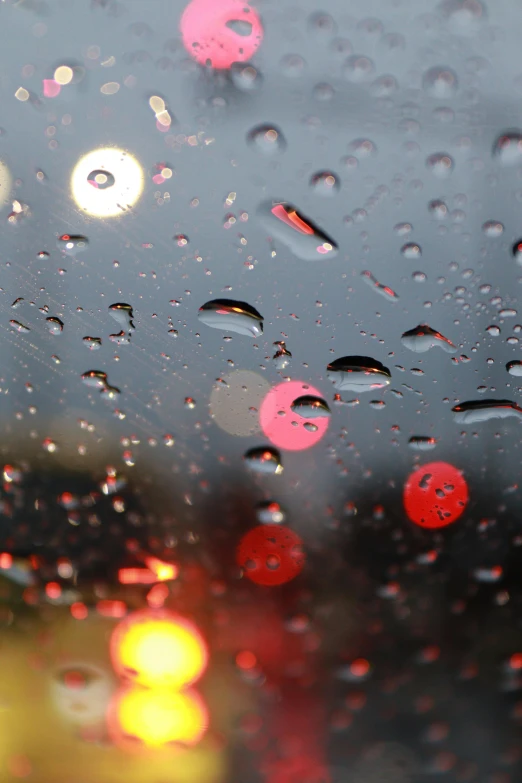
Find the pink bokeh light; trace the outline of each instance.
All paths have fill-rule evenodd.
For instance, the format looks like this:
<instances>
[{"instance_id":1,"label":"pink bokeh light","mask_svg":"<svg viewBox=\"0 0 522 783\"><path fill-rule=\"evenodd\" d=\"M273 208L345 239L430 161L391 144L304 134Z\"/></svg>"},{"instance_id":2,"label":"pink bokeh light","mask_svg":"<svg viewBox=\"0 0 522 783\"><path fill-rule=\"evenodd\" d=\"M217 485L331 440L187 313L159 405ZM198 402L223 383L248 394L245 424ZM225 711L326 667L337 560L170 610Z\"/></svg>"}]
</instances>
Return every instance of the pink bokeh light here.
<instances>
[{"instance_id":1,"label":"pink bokeh light","mask_svg":"<svg viewBox=\"0 0 522 783\"><path fill-rule=\"evenodd\" d=\"M327 431L329 423L329 417L314 418L305 418L291 410L291 404L298 398L306 395L310 395L322 398L322 393L314 387L302 381L290 381L281 383L273 387L265 396L260 406L259 419L262 431L274 446L283 449L296 451L310 448L320 441ZM304 424L312 425L316 430L312 431L304 427Z\"/></svg>"}]
</instances>

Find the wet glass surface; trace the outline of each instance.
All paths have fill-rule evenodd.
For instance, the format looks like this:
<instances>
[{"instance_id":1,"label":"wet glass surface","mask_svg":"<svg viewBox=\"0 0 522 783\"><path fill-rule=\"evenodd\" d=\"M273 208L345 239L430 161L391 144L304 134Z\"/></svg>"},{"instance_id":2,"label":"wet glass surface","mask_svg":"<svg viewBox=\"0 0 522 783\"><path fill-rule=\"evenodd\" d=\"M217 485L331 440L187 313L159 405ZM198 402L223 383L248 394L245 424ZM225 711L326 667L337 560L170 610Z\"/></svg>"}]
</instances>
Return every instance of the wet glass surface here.
<instances>
[{"instance_id":1,"label":"wet glass surface","mask_svg":"<svg viewBox=\"0 0 522 783\"><path fill-rule=\"evenodd\" d=\"M453 783L518 783L521 779L522 679L520 469L521 372L522 146L520 38L521 10L507 0L404 0L357 3L218 0L5 0L1 3L0 217L0 628L0 780L46 783L250 783L420 783L436 778Z\"/></svg>"}]
</instances>

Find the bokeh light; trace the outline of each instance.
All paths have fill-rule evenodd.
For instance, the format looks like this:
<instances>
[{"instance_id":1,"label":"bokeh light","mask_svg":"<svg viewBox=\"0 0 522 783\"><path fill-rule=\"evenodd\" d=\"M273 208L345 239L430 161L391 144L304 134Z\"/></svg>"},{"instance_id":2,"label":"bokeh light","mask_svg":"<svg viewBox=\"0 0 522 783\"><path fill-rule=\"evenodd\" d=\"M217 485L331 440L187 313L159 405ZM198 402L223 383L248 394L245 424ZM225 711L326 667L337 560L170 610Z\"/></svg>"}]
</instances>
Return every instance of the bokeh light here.
<instances>
[{"instance_id":1,"label":"bokeh light","mask_svg":"<svg viewBox=\"0 0 522 783\"><path fill-rule=\"evenodd\" d=\"M210 414L213 420L221 429L230 434L240 437L247 437L260 432L259 419L260 406L270 387L269 383L259 374L251 371L239 370L226 375L223 379L224 383L216 383L211 393L210 400Z\"/></svg>"},{"instance_id":2,"label":"bokeh light","mask_svg":"<svg viewBox=\"0 0 522 783\"><path fill-rule=\"evenodd\" d=\"M181 18L180 25L183 43L188 53L198 62L203 65L208 65L216 69L228 69L236 62L249 61L263 40L263 28L258 15L253 8L241 0L220 0L219 4L211 0L193 0L187 6Z\"/></svg>"},{"instance_id":3,"label":"bokeh light","mask_svg":"<svg viewBox=\"0 0 522 783\"><path fill-rule=\"evenodd\" d=\"M464 511L467 505L469 497L468 486L462 472L449 463L443 462L432 462L419 467L412 472L405 483L403 499L406 512L410 520L421 527L434 529L444 527L456 521Z\"/></svg>"},{"instance_id":4,"label":"bokeh light","mask_svg":"<svg viewBox=\"0 0 522 783\"><path fill-rule=\"evenodd\" d=\"M74 200L80 209L95 217L111 217L121 215L136 204L142 193L144 184L144 173L138 161L131 155L123 150L111 147L95 149L83 156L76 165L71 176L71 192Z\"/></svg>"},{"instance_id":5,"label":"bokeh light","mask_svg":"<svg viewBox=\"0 0 522 783\"><path fill-rule=\"evenodd\" d=\"M204 700L196 693L191 691L175 692L163 689L147 689L136 686L120 688L114 696L108 709L107 718L109 733L116 744L136 743L136 739L148 747L157 748L172 743L190 746L197 744L205 733L209 721L208 712Z\"/></svg>"},{"instance_id":6,"label":"bokeh light","mask_svg":"<svg viewBox=\"0 0 522 783\"><path fill-rule=\"evenodd\" d=\"M112 635L110 649L113 666L119 677L131 679L142 686L153 687L181 688L193 683L201 677L207 667L208 659L207 646L197 628L187 620L167 610L152 611L147 609L138 611L129 616L116 627Z\"/></svg>"},{"instance_id":7,"label":"bokeh light","mask_svg":"<svg viewBox=\"0 0 522 783\"><path fill-rule=\"evenodd\" d=\"M275 586L283 584L292 580L301 572L305 562L305 556L302 546L302 540L295 532L285 526L277 525L259 525L248 532L242 537L237 550L237 562L249 579L257 584L267 586Z\"/></svg>"},{"instance_id":8,"label":"bokeh light","mask_svg":"<svg viewBox=\"0 0 522 783\"><path fill-rule=\"evenodd\" d=\"M12 187L12 177L8 167L4 162L0 160L0 208L8 202Z\"/></svg>"},{"instance_id":9,"label":"bokeh light","mask_svg":"<svg viewBox=\"0 0 522 783\"><path fill-rule=\"evenodd\" d=\"M279 448L296 451L307 449L315 445L326 433L329 423L329 418L305 418L291 410L291 405L296 399L305 395L309 395L322 398L322 393L314 387L301 381L290 381L281 383L273 387L266 395L261 405L259 419L262 430L271 443Z\"/></svg>"}]
</instances>

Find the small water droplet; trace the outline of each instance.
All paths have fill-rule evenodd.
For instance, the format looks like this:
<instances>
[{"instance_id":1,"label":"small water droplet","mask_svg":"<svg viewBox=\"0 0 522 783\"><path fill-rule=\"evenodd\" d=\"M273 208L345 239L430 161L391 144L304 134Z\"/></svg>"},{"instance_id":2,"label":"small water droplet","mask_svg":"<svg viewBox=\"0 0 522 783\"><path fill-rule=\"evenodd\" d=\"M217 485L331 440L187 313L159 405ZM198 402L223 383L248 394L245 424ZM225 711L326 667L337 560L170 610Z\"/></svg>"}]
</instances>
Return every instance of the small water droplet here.
<instances>
[{"instance_id":1,"label":"small water droplet","mask_svg":"<svg viewBox=\"0 0 522 783\"><path fill-rule=\"evenodd\" d=\"M458 79L456 74L451 68L444 66L436 66L427 70L423 77L423 87L430 96L439 99L445 99L450 98L456 94L458 87Z\"/></svg>"},{"instance_id":2,"label":"small water droplet","mask_svg":"<svg viewBox=\"0 0 522 783\"><path fill-rule=\"evenodd\" d=\"M363 83L369 80L375 71L375 67L373 61L369 58L363 55L352 55L345 60L343 67L343 76L349 81L356 84Z\"/></svg>"},{"instance_id":3,"label":"small water droplet","mask_svg":"<svg viewBox=\"0 0 522 783\"><path fill-rule=\"evenodd\" d=\"M510 130L505 132L497 138L493 146L493 156L501 166L508 167L518 165L522 162L522 133L518 130Z\"/></svg>"},{"instance_id":4,"label":"small water droplet","mask_svg":"<svg viewBox=\"0 0 522 783\"><path fill-rule=\"evenodd\" d=\"M273 344L279 347L278 348L273 357L272 356L276 369L279 371L286 369L290 362L292 355L290 351L286 347L285 341L281 341Z\"/></svg>"},{"instance_id":5,"label":"small water droplet","mask_svg":"<svg viewBox=\"0 0 522 783\"><path fill-rule=\"evenodd\" d=\"M501 331L500 327L498 325L493 324L493 325L488 326L485 331L489 333L491 336L496 337L500 335Z\"/></svg>"},{"instance_id":6,"label":"small water droplet","mask_svg":"<svg viewBox=\"0 0 522 783\"><path fill-rule=\"evenodd\" d=\"M427 451L431 450L435 447L437 443L437 439L433 437L427 436L413 436L409 438L408 444L413 450L422 451Z\"/></svg>"},{"instance_id":7,"label":"small water droplet","mask_svg":"<svg viewBox=\"0 0 522 783\"><path fill-rule=\"evenodd\" d=\"M485 235L489 238L498 238L503 234L504 228L503 224L498 221L491 220L486 222L482 225L482 230Z\"/></svg>"},{"instance_id":8,"label":"small water droplet","mask_svg":"<svg viewBox=\"0 0 522 783\"><path fill-rule=\"evenodd\" d=\"M293 401L290 407L293 412L305 418L323 418L331 416L331 412L325 400L321 398L310 395L303 395Z\"/></svg>"},{"instance_id":9,"label":"small water droplet","mask_svg":"<svg viewBox=\"0 0 522 783\"><path fill-rule=\"evenodd\" d=\"M259 337L263 332L263 317L257 310L247 303L228 299L216 299L206 303L198 310L198 319L204 324L210 327L227 331L231 331L241 335L252 337Z\"/></svg>"},{"instance_id":10,"label":"small water droplet","mask_svg":"<svg viewBox=\"0 0 522 783\"><path fill-rule=\"evenodd\" d=\"M446 204L442 201L437 199L438 200L432 200L428 205L428 209L432 217L437 220L444 220L448 215L448 208Z\"/></svg>"},{"instance_id":11,"label":"small water droplet","mask_svg":"<svg viewBox=\"0 0 522 783\"><path fill-rule=\"evenodd\" d=\"M415 242L405 244L401 249L401 252L404 257L408 259L416 259L420 258L422 254L422 250L420 246Z\"/></svg>"},{"instance_id":12,"label":"small water droplet","mask_svg":"<svg viewBox=\"0 0 522 783\"><path fill-rule=\"evenodd\" d=\"M282 242L300 259L308 261L319 260L327 256L331 258L337 255L337 244L291 204L286 202L275 203L271 201L265 201L260 204L257 211L258 217L265 228L273 238Z\"/></svg>"},{"instance_id":13,"label":"small water droplet","mask_svg":"<svg viewBox=\"0 0 522 783\"><path fill-rule=\"evenodd\" d=\"M272 447L263 446L249 449L245 454L243 459L249 468L255 472L265 474L280 474L284 471L279 451Z\"/></svg>"},{"instance_id":14,"label":"small water droplet","mask_svg":"<svg viewBox=\"0 0 522 783\"><path fill-rule=\"evenodd\" d=\"M277 501L270 500L259 503L256 509L256 515L257 521L261 524L281 524L285 522L286 512Z\"/></svg>"},{"instance_id":15,"label":"small water droplet","mask_svg":"<svg viewBox=\"0 0 522 783\"><path fill-rule=\"evenodd\" d=\"M517 264L522 265L522 239L519 239L513 244L512 251L513 256Z\"/></svg>"},{"instance_id":16,"label":"small water droplet","mask_svg":"<svg viewBox=\"0 0 522 783\"><path fill-rule=\"evenodd\" d=\"M101 348L102 342L101 338L87 336L83 338L83 343L91 350L97 350Z\"/></svg>"},{"instance_id":17,"label":"small water droplet","mask_svg":"<svg viewBox=\"0 0 522 783\"><path fill-rule=\"evenodd\" d=\"M373 141L367 138L359 138L354 140L349 144L348 148L351 153L356 156L359 161L373 157L377 154L377 146Z\"/></svg>"},{"instance_id":18,"label":"small water droplet","mask_svg":"<svg viewBox=\"0 0 522 783\"><path fill-rule=\"evenodd\" d=\"M193 398L189 396L184 399L184 404L185 408L192 410L196 407L196 400Z\"/></svg>"},{"instance_id":19,"label":"small water droplet","mask_svg":"<svg viewBox=\"0 0 522 783\"><path fill-rule=\"evenodd\" d=\"M314 192L316 194L323 197L330 197L336 194L340 188L340 181L337 175L329 171L321 171L314 174L310 179L310 185Z\"/></svg>"},{"instance_id":20,"label":"small water droplet","mask_svg":"<svg viewBox=\"0 0 522 783\"><path fill-rule=\"evenodd\" d=\"M263 78L259 70L250 63L237 62L232 64L229 72L232 83L236 88L244 92L250 92L258 90L262 86Z\"/></svg>"}]
</instances>

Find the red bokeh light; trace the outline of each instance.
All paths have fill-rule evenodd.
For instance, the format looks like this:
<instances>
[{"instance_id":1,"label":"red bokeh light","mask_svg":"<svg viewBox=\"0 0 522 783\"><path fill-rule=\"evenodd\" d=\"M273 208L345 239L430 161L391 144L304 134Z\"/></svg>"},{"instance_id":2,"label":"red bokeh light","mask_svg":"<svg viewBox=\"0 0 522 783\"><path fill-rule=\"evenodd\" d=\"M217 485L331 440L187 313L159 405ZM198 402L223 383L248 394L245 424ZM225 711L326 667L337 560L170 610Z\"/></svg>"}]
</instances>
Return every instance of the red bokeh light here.
<instances>
[{"instance_id":1,"label":"red bokeh light","mask_svg":"<svg viewBox=\"0 0 522 783\"><path fill-rule=\"evenodd\" d=\"M444 527L456 521L465 510L469 498L468 485L461 472L451 464L444 462L433 462L419 467L411 473L405 484L403 499L406 512L410 520L421 527L433 529Z\"/></svg>"},{"instance_id":2,"label":"red bokeh light","mask_svg":"<svg viewBox=\"0 0 522 783\"><path fill-rule=\"evenodd\" d=\"M281 383L273 387L265 396L260 406L259 421L263 432L273 445L279 448L296 451L308 449L316 444L326 433L329 423L329 417L311 418L305 418L291 410L291 404L298 398L305 395L315 396L321 398L323 396L319 390L312 386L299 381L290 381ZM305 429L305 424L317 428L313 430Z\"/></svg>"},{"instance_id":3,"label":"red bokeh light","mask_svg":"<svg viewBox=\"0 0 522 783\"><path fill-rule=\"evenodd\" d=\"M241 540L237 552L237 563L242 568L249 579L257 584L265 586L275 586L283 584L292 580L300 573L304 565L305 557L302 547L302 540L296 533L286 527L278 525L260 525L246 533Z\"/></svg>"},{"instance_id":4,"label":"red bokeh light","mask_svg":"<svg viewBox=\"0 0 522 783\"><path fill-rule=\"evenodd\" d=\"M216 69L229 69L234 62L244 62L250 60L262 41L263 37L263 27L256 11L241 0L193 0L187 6L181 18L180 25L183 43L188 53L198 62L203 65L209 65Z\"/></svg>"}]
</instances>

